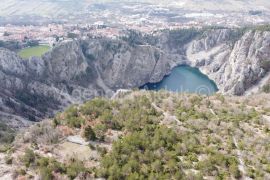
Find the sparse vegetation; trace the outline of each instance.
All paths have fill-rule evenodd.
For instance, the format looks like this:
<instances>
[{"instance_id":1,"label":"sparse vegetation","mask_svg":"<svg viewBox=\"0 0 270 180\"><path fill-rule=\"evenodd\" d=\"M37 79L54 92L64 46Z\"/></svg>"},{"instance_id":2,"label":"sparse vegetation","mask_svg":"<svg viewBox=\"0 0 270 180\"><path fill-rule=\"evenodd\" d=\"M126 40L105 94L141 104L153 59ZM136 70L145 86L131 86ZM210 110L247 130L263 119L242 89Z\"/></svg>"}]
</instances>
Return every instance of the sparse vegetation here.
<instances>
[{"instance_id":1,"label":"sparse vegetation","mask_svg":"<svg viewBox=\"0 0 270 180\"><path fill-rule=\"evenodd\" d=\"M54 179L54 174L57 173L64 175L66 175L71 179L73 179L78 176L78 174L83 172L87 173L91 172L91 170L84 167L84 166L83 162L73 158L69 160L66 164L58 162L57 160L53 158L49 158L41 156L35 153L30 149L26 149L23 157L21 157L21 160L27 168L31 168L37 170L41 177L41 179L48 180ZM22 174L26 174L26 171L25 173Z\"/></svg>"},{"instance_id":2,"label":"sparse vegetation","mask_svg":"<svg viewBox=\"0 0 270 180\"><path fill-rule=\"evenodd\" d=\"M263 86L263 92L268 93L270 93L270 84L267 84Z\"/></svg>"},{"instance_id":3,"label":"sparse vegetation","mask_svg":"<svg viewBox=\"0 0 270 180\"><path fill-rule=\"evenodd\" d=\"M51 123L35 126L26 134L31 135L28 139L23 136L27 143L31 143L30 149L25 150L22 161L27 174L29 169L35 169L43 179L53 179L57 174L61 177L67 176L69 179L91 177L111 179L202 179L206 177L220 179L239 179L246 175L252 178L264 179L269 176L269 138L267 127L262 120L261 113L267 111L269 104L262 109L256 104L252 104L243 98L229 97L218 95L208 97L204 96L186 94L181 96L163 91L157 92L142 92L136 91L120 98L112 100L97 98L80 106L72 106L64 112L57 115ZM92 154L98 153L98 156L88 158L84 161L74 158L64 160L46 157L37 153L43 149L40 144L55 145L49 139L42 143L40 137L44 137L45 133L62 131L69 129L75 134L81 134L90 143L87 147ZM242 172L241 165L247 173ZM244 165L239 162L243 161Z\"/></svg>"},{"instance_id":4,"label":"sparse vegetation","mask_svg":"<svg viewBox=\"0 0 270 180\"><path fill-rule=\"evenodd\" d=\"M32 144L43 144L47 145L54 144L58 143L61 137L61 135L59 131L53 127L51 122L45 121L31 127L28 131L29 132L23 135L25 136L22 136L23 143L27 143L28 142Z\"/></svg>"}]
</instances>

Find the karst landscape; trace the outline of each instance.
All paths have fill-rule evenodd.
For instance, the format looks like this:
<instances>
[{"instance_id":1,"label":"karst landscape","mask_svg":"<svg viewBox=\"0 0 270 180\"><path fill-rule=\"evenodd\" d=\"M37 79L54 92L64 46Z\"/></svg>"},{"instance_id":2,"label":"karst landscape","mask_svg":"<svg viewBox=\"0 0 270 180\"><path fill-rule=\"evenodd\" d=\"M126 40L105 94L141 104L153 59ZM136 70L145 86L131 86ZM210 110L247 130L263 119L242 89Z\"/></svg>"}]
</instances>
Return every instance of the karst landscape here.
<instances>
[{"instance_id":1,"label":"karst landscape","mask_svg":"<svg viewBox=\"0 0 270 180\"><path fill-rule=\"evenodd\" d=\"M153 1L83 1L78 2L71 0L60 1L42 0L3 0L0 4L0 179L7 180L65 180L74 179L78 180L107 179L114 180L137 179L166 180L259 179L266 180L270 179L270 2L262 0L236 1L231 0Z\"/></svg>"}]
</instances>

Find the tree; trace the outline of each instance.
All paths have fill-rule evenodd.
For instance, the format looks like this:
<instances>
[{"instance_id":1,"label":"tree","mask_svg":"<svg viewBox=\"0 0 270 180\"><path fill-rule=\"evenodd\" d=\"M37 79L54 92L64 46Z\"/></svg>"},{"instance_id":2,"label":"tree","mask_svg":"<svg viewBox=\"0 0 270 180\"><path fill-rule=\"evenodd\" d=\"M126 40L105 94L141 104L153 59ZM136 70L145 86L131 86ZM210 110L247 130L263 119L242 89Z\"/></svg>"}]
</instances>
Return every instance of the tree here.
<instances>
[{"instance_id":1,"label":"tree","mask_svg":"<svg viewBox=\"0 0 270 180\"><path fill-rule=\"evenodd\" d=\"M93 141L97 139L96 135L94 131L91 126L87 126L84 130L83 136L88 140Z\"/></svg>"}]
</instances>

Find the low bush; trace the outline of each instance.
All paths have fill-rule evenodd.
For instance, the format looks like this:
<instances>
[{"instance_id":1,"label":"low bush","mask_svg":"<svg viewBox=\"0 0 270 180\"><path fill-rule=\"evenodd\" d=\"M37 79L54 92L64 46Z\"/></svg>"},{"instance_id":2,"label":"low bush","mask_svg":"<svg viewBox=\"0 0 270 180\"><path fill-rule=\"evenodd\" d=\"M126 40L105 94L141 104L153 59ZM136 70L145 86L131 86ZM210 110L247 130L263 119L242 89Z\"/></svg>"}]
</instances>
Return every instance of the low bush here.
<instances>
[{"instance_id":1,"label":"low bush","mask_svg":"<svg viewBox=\"0 0 270 180\"><path fill-rule=\"evenodd\" d=\"M35 163L36 156L34 152L32 152L34 151L30 149L26 149L25 152L24 156L21 158L22 161L27 168L31 166L30 165Z\"/></svg>"},{"instance_id":2,"label":"low bush","mask_svg":"<svg viewBox=\"0 0 270 180\"><path fill-rule=\"evenodd\" d=\"M86 140L91 141L95 141L97 138L95 133L91 126L87 126L87 128L86 126L83 132L83 136Z\"/></svg>"},{"instance_id":3,"label":"low bush","mask_svg":"<svg viewBox=\"0 0 270 180\"><path fill-rule=\"evenodd\" d=\"M270 93L270 84L266 84L268 85L264 85L263 88L263 92L268 93Z\"/></svg>"},{"instance_id":4,"label":"low bush","mask_svg":"<svg viewBox=\"0 0 270 180\"><path fill-rule=\"evenodd\" d=\"M31 127L30 128L27 133L24 134L24 141L36 144L48 144L46 145L54 144L58 143L60 138L61 138L60 132L55 128L53 126L50 122L46 121L44 121L42 122L37 124Z\"/></svg>"},{"instance_id":5,"label":"low bush","mask_svg":"<svg viewBox=\"0 0 270 180\"><path fill-rule=\"evenodd\" d=\"M13 160L13 157L9 155L5 156L5 163L9 165L12 164Z\"/></svg>"},{"instance_id":6,"label":"low bush","mask_svg":"<svg viewBox=\"0 0 270 180\"><path fill-rule=\"evenodd\" d=\"M68 166L66 168L66 173L68 176L69 177L72 179L73 179L77 177L79 173L84 172L88 171L87 170L84 166L83 162L79 161L75 159L74 159L70 161Z\"/></svg>"}]
</instances>

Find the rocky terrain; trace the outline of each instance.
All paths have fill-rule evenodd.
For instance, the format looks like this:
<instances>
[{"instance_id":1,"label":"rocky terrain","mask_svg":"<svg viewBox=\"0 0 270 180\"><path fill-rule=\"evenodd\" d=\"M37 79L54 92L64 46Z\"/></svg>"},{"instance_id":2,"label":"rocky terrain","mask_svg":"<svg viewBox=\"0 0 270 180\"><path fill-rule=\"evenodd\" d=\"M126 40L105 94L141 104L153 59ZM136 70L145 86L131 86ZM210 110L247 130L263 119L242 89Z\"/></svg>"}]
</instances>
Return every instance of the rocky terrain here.
<instances>
[{"instance_id":1,"label":"rocky terrain","mask_svg":"<svg viewBox=\"0 0 270 180\"><path fill-rule=\"evenodd\" d=\"M154 47L148 46L131 46L124 42L105 39L94 39L87 41L76 41L63 43L41 58L34 58L27 60L23 60L14 53L4 49L0 49L1 73L1 112L7 112L14 115L18 115L30 120L35 121L51 114L55 111L72 104L79 103L97 96L111 96L116 89L123 88L131 88L138 87L150 81L160 81L165 74L168 73L173 66L165 54L161 54L160 50Z\"/></svg>"},{"instance_id":2,"label":"rocky terrain","mask_svg":"<svg viewBox=\"0 0 270 180\"><path fill-rule=\"evenodd\" d=\"M24 119L36 121L49 116L71 104L81 103L97 96L112 96L117 89L127 89L139 87L149 82L157 82L170 72L173 67L183 64L188 64L197 67L215 81L221 93L236 95L241 95L260 82L267 83L268 72L270 68L269 50L270 46L270 32L264 30L222 29L205 29L199 30L190 29L186 30L179 30L158 32L152 35L144 35L131 31L125 36L115 40L104 38L90 38L86 40L77 40L61 43L41 58L21 59L16 53L0 48L0 98L1 118L16 127L27 126L28 121L23 121Z\"/></svg>"},{"instance_id":3,"label":"rocky terrain","mask_svg":"<svg viewBox=\"0 0 270 180\"><path fill-rule=\"evenodd\" d=\"M221 30L207 33L205 38L193 41L187 51L187 58L192 62L191 64L198 67L212 79L216 82L221 92L224 93L238 95L242 95L250 88L254 86L267 76L270 69L269 49L270 47L270 32L254 31L247 31L239 40L235 39L231 40L233 31L228 30Z\"/></svg>"}]
</instances>

